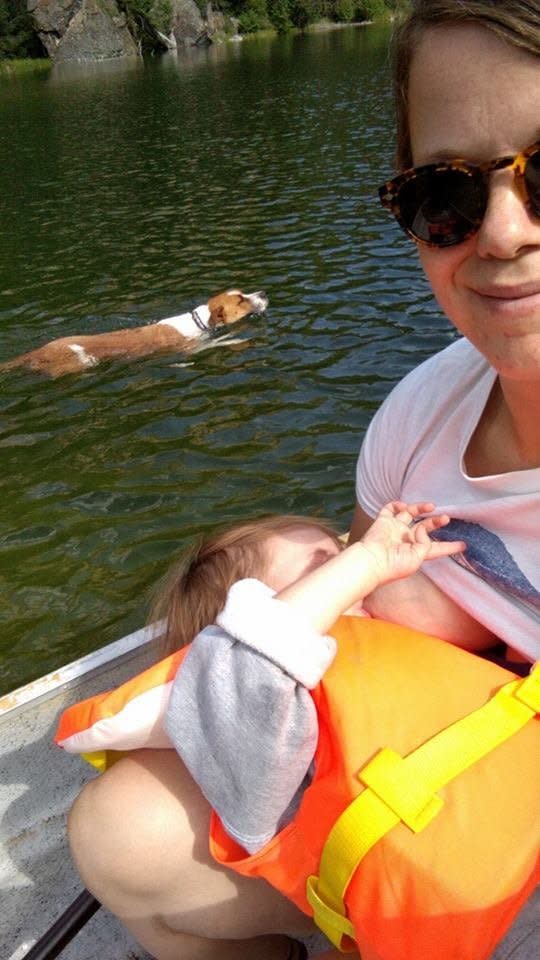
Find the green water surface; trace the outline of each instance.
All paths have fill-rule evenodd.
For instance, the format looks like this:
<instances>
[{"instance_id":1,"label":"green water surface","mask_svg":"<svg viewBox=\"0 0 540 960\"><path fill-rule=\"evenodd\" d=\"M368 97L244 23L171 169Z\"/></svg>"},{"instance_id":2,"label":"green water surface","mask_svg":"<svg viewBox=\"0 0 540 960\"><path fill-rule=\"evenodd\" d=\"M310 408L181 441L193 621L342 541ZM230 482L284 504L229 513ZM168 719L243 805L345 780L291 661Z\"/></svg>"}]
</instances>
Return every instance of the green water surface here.
<instances>
[{"instance_id":1,"label":"green water surface","mask_svg":"<svg viewBox=\"0 0 540 960\"><path fill-rule=\"evenodd\" d=\"M368 421L390 388L408 369L447 343L452 334L437 310L419 270L414 249L377 204L376 187L392 170L393 143L388 71L388 28L374 26L224 45L146 61L66 67L0 79L0 361L64 334L102 331L158 320L205 301L210 293L231 285L266 291L271 301L267 316L238 324L234 343L205 350L187 361L171 356L105 364L83 375L50 381L22 371L0 374L0 685L4 692L121 636L145 622L149 589L187 539L217 523L272 510L328 515L346 530L353 506L355 458Z\"/></svg>"}]
</instances>

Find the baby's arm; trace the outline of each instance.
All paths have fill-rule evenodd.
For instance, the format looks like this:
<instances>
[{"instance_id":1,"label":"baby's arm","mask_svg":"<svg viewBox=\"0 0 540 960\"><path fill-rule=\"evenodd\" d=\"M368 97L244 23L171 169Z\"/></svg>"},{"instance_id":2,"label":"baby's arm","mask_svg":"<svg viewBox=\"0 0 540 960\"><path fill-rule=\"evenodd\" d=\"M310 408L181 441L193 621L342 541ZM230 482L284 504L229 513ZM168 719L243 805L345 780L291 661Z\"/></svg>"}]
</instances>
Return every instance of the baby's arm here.
<instances>
[{"instance_id":1,"label":"baby's arm","mask_svg":"<svg viewBox=\"0 0 540 960\"><path fill-rule=\"evenodd\" d=\"M423 562L459 552L466 548L462 541L442 542L430 540L429 533L446 525L450 519L445 515L419 518L434 510L434 503L408 504L396 501L385 506L360 540L346 547L341 553L278 594L278 598L297 609L315 629L322 633L326 632L339 616L384 584L410 577L417 572Z\"/></svg>"},{"instance_id":2,"label":"baby's arm","mask_svg":"<svg viewBox=\"0 0 540 960\"><path fill-rule=\"evenodd\" d=\"M308 688L315 686L334 657L335 641L310 631L286 604L275 604L272 590L255 580L243 580L231 587L226 605L218 619L221 625L209 627L196 637L173 683L165 725L172 743L229 834L250 853L260 849L294 814L310 778L308 773L318 740L318 724L314 704Z\"/></svg>"},{"instance_id":3,"label":"baby's arm","mask_svg":"<svg viewBox=\"0 0 540 960\"><path fill-rule=\"evenodd\" d=\"M409 577L379 586L365 599L365 609L374 617L396 623L434 635L469 650L480 650L492 647L498 639L486 628L460 607L425 575L419 571ZM349 540L351 544L361 538L374 522L358 505L354 515Z\"/></svg>"}]
</instances>

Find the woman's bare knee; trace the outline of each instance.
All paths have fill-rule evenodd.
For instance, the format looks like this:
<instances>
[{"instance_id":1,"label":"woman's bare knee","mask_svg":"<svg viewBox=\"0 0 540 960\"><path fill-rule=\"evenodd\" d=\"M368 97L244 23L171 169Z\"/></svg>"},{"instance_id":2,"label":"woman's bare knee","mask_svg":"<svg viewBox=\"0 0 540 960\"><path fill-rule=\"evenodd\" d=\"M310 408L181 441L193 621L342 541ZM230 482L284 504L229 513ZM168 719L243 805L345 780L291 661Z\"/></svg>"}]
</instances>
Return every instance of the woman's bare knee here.
<instances>
[{"instance_id":1,"label":"woman's bare knee","mask_svg":"<svg viewBox=\"0 0 540 960\"><path fill-rule=\"evenodd\" d=\"M104 775L87 785L75 803L69 821L70 842L74 859L84 883L96 897L133 929L134 925L164 922L171 930L195 936L237 939L287 931L303 933L312 930L312 921L263 881L243 878L217 865L208 850L209 806L174 751L137 751L120 761Z\"/></svg>"},{"instance_id":2,"label":"woman's bare knee","mask_svg":"<svg viewBox=\"0 0 540 960\"><path fill-rule=\"evenodd\" d=\"M154 895L160 897L164 888L172 880L176 880L184 862L192 857L196 843L195 832L203 830L208 818L205 801L173 751L138 751L118 762L103 775L87 784L73 805L68 824L69 839L73 857L83 880L91 891L114 911L124 905L124 899L141 897L148 901ZM187 811L193 808L197 814L192 828Z\"/></svg>"}]
</instances>

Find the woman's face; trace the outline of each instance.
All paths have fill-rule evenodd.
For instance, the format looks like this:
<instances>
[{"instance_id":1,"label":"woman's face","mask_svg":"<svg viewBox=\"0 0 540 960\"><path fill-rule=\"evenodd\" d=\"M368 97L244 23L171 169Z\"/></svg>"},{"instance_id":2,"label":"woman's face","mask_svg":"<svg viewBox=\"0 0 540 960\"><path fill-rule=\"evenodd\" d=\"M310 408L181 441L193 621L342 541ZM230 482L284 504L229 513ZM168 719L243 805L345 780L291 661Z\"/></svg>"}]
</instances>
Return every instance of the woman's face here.
<instances>
[{"instance_id":1,"label":"woman's face","mask_svg":"<svg viewBox=\"0 0 540 960\"><path fill-rule=\"evenodd\" d=\"M477 163L503 156L514 155L540 139L540 59L507 44L482 27L464 25L432 28L424 35L412 62L409 91L411 139L414 165L458 157ZM439 304L457 329L475 345L505 380L540 381L540 220L527 211L516 188L513 172L502 169L491 174L488 209L479 232L461 244L441 250L419 247L421 261Z\"/></svg>"}]
</instances>

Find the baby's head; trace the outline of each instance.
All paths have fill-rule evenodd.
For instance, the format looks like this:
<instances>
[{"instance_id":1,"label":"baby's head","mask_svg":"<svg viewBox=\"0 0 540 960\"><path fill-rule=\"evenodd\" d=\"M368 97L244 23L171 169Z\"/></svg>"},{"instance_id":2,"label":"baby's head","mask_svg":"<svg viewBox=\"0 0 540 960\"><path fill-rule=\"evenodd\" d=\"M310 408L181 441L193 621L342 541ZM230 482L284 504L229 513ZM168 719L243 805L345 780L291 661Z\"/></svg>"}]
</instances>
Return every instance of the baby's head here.
<instances>
[{"instance_id":1,"label":"baby's head","mask_svg":"<svg viewBox=\"0 0 540 960\"><path fill-rule=\"evenodd\" d=\"M158 591L152 609L151 620L167 619L167 630L164 639L164 655L187 644L206 626L214 622L225 603L229 588L234 582L249 577L260 579L277 592L283 589L340 552L343 546L336 532L326 523L317 519L293 515L272 515L223 529L210 537L197 541L172 567Z\"/></svg>"}]
</instances>

